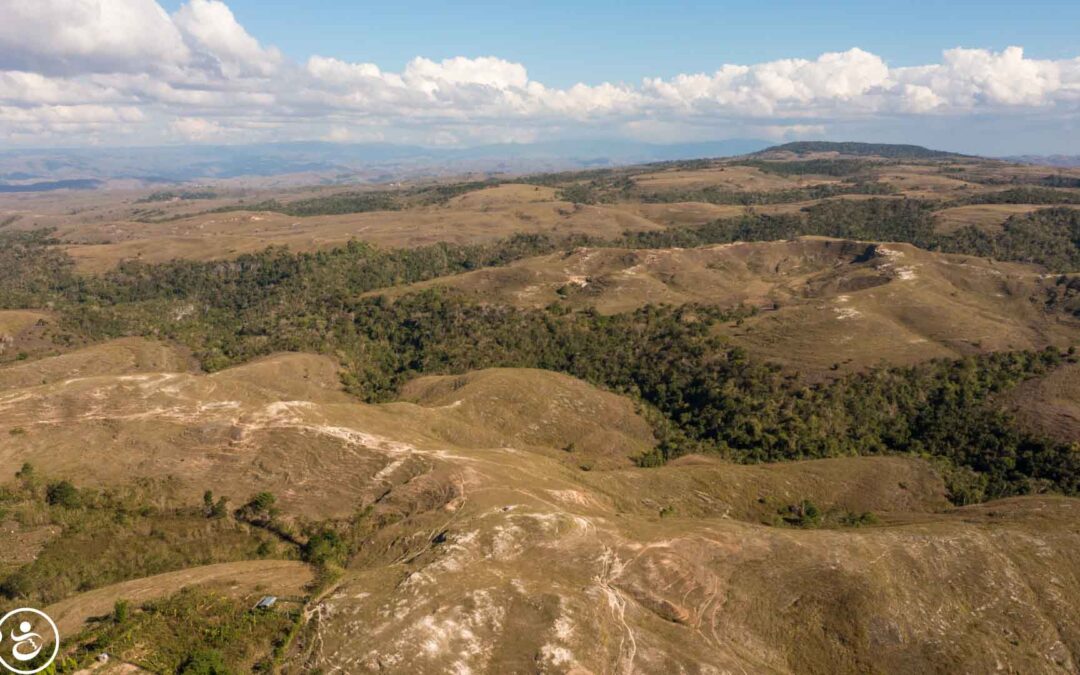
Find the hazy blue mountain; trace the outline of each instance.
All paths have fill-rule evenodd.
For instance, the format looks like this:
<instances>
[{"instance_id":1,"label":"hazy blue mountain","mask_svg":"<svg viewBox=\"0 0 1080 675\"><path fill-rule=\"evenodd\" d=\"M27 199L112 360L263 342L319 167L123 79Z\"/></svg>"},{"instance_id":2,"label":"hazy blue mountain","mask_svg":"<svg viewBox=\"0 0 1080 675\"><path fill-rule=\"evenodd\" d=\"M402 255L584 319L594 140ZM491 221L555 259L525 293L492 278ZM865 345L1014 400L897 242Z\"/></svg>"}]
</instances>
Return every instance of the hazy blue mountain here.
<instances>
[{"instance_id":1,"label":"hazy blue mountain","mask_svg":"<svg viewBox=\"0 0 1080 675\"><path fill-rule=\"evenodd\" d=\"M1028 164L1040 165L1067 168L1080 167L1080 155L1062 155L1027 155L1003 157L1004 160Z\"/></svg>"},{"instance_id":2,"label":"hazy blue mountain","mask_svg":"<svg viewBox=\"0 0 1080 675\"><path fill-rule=\"evenodd\" d=\"M28 149L0 151L0 179L9 190L18 190L21 185L29 187L29 181L102 180L135 179L147 182L175 182L246 177L265 177L295 174L318 174L325 180L391 180L413 176L445 174L456 172L526 172L553 169L567 169L706 157L723 157L751 153L769 145L765 141L748 139L667 145L608 140L554 141L528 144L496 144L465 148L437 148L379 143L346 144L307 142L223 146L205 145L128 148Z\"/></svg>"}]
</instances>

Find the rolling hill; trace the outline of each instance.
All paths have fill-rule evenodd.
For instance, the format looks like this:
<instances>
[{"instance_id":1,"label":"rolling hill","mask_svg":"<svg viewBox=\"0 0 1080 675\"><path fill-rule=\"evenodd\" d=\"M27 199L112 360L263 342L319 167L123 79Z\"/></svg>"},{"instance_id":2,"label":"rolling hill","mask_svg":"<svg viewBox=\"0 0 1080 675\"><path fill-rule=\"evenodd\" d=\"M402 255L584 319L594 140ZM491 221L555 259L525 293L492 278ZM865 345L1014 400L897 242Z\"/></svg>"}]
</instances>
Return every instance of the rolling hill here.
<instances>
[{"instance_id":1,"label":"rolling hill","mask_svg":"<svg viewBox=\"0 0 1080 675\"><path fill-rule=\"evenodd\" d=\"M1068 560L1080 553L1075 499L1030 497L959 509L948 506L940 478L921 459L853 458L745 467L693 456L646 472L617 462L652 441L629 403L562 376L534 371L492 371L412 382L402 402L373 407L349 401L336 389L329 363L300 355L281 355L209 377L178 372L105 375L29 387L8 384L0 399L5 422L22 425L26 433L0 438L5 467L33 458L37 471L103 485L166 473L181 477L181 495L210 488L239 500L260 489L276 492L285 522L315 514L343 518L363 509L376 524L360 553L310 605L310 615L285 666L290 670L395 668L434 673L456 668L507 672L530 667L558 670L750 669L770 672L969 667L1064 673L1073 669L1080 619L1070 598L1080 590ZM152 591L129 586L88 591L54 607L63 618L101 611L111 598L160 593L163 576ZM829 524L809 529L787 523L790 506L812 501ZM249 575L236 564L222 577L190 570L191 584Z\"/></svg>"},{"instance_id":2,"label":"rolling hill","mask_svg":"<svg viewBox=\"0 0 1080 675\"><path fill-rule=\"evenodd\" d=\"M558 673L1075 673L1080 665L1080 439L1079 172L879 144L794 143L732 158L684 159L541 174L422 175L400 149L369 147L385 164L414 177L399 184L312 184L314 174L289 185L226 179L101 191L0 194L0 533L0 608L47 607L64 630L62 672L176 672L210 661L233 672ZM181 156L176 171L245 171L265 157L271 173L311 159L320 148L239 149L231 165L210 151ZM103 161L103 170L145 161L135 152ZM544 148L494 148L544 162ZM270 610L251 609L263 595L279 596Z\"/></svg>"}]
</instances>

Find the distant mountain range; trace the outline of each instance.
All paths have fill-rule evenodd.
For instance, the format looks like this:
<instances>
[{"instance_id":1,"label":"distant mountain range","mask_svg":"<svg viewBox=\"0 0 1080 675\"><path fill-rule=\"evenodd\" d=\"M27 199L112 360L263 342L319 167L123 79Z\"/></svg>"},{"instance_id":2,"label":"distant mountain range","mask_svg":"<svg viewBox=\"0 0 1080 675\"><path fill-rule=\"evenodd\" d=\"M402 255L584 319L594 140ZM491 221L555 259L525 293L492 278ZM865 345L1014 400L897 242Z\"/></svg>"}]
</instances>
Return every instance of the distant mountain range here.
<instances>
[{"instance_id":1,"label":"distant mountain range","mask_svg":"<svg viewBox=\"0 0 1080 675\"><path fill-rule=\"evenodd\" d=\"M242 145L200 145L122 148L26 149L0 151L0 193L149 185L233 180L281 184L313 184L378 183L466 174L498 175L609 167L654 162L749 155L764 157L834 153L846 156L915 160L961 158L970 156L912 145L851 142L802 141L775 145L760 139L737 139L712 142L661 144L614 140L555 141L527 144L496 144L465 148L438 148L380 143L348 144L312 142ZM1080 166L1080 156L1024 156L1001 158L1018 162L1064 167Z\"/></svg>"},{"instance_id":2,"label":"distant mountain range","mask_svg":"<svg viewBox=\"0 0 1080 675\"><path fill-rule=\"evenodd\" d=\"M1006 160L1023 163L1066 168L1080 167L1080 155L1051 155L1047 156L1041 155L1022 155L1002 158Z\"/></svg>"},{"instance_id":3,"label":"distant mountain range","mask_svg":"<svg viewBox=\"0 0 1080 675\"><path fill-rule=\"evenodd\" d=\"M307 182L378 182L472 172L493 174L589 168L672 160L740 155L755 152L770 145L767 141L749 139L663 145L625 141L558 141L529 144L502 144L465 148L433 148L376 143L346 144L315 142L225 146L169 146L163 147L18 150L0 151L0 192L96 187L91 181L138 181L144 183L167 183L295 175Z\"/></svg>"}]
</instances>

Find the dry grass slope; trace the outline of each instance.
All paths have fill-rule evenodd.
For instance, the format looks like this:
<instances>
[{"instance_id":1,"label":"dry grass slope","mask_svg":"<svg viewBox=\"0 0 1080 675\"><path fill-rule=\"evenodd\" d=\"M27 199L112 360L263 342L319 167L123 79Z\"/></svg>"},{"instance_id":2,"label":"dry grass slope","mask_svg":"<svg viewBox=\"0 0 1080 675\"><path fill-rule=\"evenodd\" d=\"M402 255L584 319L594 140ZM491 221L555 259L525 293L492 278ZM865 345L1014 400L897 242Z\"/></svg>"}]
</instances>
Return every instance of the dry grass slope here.
<instances>
[{"instance_id":1,"label":"dry grass slope","mask_svg":"<svg viewBox=\"0 0 1080 675\"><path fill-rule=\"evenodd\" d=\"M765 310L723 332L756 355L808 372L826 373L836 364L842 370L856 370L881 363L908 364L936 357L955 357L979 352L1068 346L1080 341L1080 321L1042 310L1046 288L1054 282L1037 267L925 251L907 244L879 244L804 236L792 241L739 243L688 249L585 249L527 259L501 268L485 269L385 291L392 298L427 287L448 287L461 290L480 300L526 308L540 308L557 301L576 309L592 307L604 313L625 312L650 303L703 303L730 307L741 303Z\"/></svg>"},{"instance_id":2,"label":"dry grass slope","mask_svg":"<svg viewBox=\"0 0 1080 675\"><path fill-rule=\"evenodd\" d=\"M103 375L6 390L0 395L0 419L27 430L18 436L0 435L0 456L5 467L32 457L44 473L107 485L141 475L175 475L194 498L206 487L239 500L262 488L277 493L285 516L347 517L365 508L376 528L338 584L309 608L308 621L286 663L291 671L488 672L807 672L834 673L954 671L1074 672L1080 652L1080 577L1071 563L1080 553L1080 501L1037 496L954 510L945 504L941 479L920 460L904 458L841 459L780 465L738 466L693 456L656 470L627 468L621 460L649 443L648 432L630 403L566 377L537 371L493 370L456 377L423 378L406 387L408 401L375 406L350 402L337 390L329 360L287 353L210 376L185 372ZM879 524L855 528L797 529L774 525L787 505L813 499L825 513L876 513ZM161 576L74 597L57 610L74 622L107 606L115 597L155 592L180 581ZM296 588L308 579L307 570L282 564L272 581ZM574 460L578 454L594 457L598 468L583 472ZM201 583L207 570L180 572L182 583Z\"/></svg>"}]
</instances>

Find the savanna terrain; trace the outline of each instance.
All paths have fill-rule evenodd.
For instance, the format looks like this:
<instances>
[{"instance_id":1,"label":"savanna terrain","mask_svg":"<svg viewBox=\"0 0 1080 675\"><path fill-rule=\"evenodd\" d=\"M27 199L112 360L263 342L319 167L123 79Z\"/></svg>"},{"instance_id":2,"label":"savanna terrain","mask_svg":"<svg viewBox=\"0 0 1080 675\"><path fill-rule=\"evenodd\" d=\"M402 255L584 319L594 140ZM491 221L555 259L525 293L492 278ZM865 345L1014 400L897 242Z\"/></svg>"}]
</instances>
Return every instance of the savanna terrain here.
<instances>
[{"instance_id":1,"label":"savanna terrain","mask_svg":"<svg viewBox=\"0 0 1080 675\"><path fill-rule=\"evenodd\" d=\"M1076 673L1080 661L1080 170L1015 164L906 146L797 142L741 157L554 174L477 176L389 185L268 189L213 182L176 187L0 195L0 607L40 606L58 620L64 637L59 672L730 673ZM266 594L279 598L270 610L251 609Z\"/></svg>"}]
</instances>

